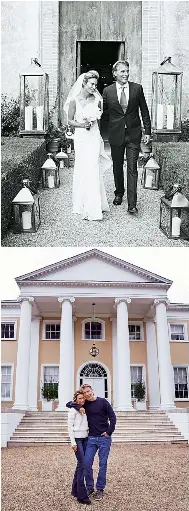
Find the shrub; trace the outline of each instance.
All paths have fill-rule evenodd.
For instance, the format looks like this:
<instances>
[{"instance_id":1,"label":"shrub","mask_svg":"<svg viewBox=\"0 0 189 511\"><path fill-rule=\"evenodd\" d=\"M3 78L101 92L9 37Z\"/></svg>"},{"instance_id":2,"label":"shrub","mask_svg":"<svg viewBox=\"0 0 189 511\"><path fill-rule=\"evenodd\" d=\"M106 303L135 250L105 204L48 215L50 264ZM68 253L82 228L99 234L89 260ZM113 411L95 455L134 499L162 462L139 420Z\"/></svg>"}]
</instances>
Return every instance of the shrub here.
<instances>
[{"instance_id":1,"label":"shrub","mask_svg":"<svg viewBox=\"0 0 189 511\"><path fill-rule=\"evenodd\" d=\"M153 153L155 158L159 164L161 168L160 175L160 185L163 189L165 193L176 183L180 184L183 192L189 200L189 142L153 142Z\"/></svg>"},{"instance_id":2,"label":"shrub","mask_svg":"<svg viewBox=\"0 0 189 511\"><path fill-rule=\"evenodd\" d=\"M41 168L46 158L45 144L44 139L26 138L11 137L2 139L2 168L1 187L2 221L2 238L4 237L11 222L12 216L12 201L13 199L22 187L22 182L24 178L30 179L30 184L32 189L37 190L41 176Z\"/></svg>"},{"instance_id":3,"label":"shrub","mask_svg":"<svg viewBox=\"0 0 189 511\"><path fill-rule=\"evenodd\" d=\"M189 118L184 120L181 123L181 134L179 138L182 141L189 141Z\"/></svg>"},{"instance_id":4,"label":"shrub","mask_svg":"<svg viewBox=\"0 0 189 511\"><path fill-rule=\"evenodd\" d=\"M1 135L4 136L11 136L9 135L15 136L17 135L19 131L20 115L20 107L19 98L16 99L12 98L8 99L7 95L2 95L1 98Z\"/></svg>"},{"instance_id":5,"label":"shrub","mask_svg":"<svg viewBox=\"0 0 189 511\"><path fill-rule=\"evenodd\" d=\"M141 381L139 381L134 384L134 397L139 401L140 401L145 399L146 391L145 383Z\"/></svg>"},{"instance_id":6,"label":"shrub","mask_svg":"<svg viewBox=\"0 0 189 511\"><path fill-rule=\"evenodd\" d=\"M44 399L47 399L47 401L54 400L58 398L58 383L50 382L44 382L44 383L41 389L41 393Z\"/></svg>"}]
</instances>

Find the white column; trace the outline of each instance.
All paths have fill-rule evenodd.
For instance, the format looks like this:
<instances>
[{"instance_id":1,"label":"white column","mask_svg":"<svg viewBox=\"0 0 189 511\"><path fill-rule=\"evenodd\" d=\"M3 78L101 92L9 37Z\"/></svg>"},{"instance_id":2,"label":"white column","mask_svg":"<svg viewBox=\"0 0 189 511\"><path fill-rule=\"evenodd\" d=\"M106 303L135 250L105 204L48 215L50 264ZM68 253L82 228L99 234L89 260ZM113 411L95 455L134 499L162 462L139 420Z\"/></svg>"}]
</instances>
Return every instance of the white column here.
<instances>
[{"instance_id":1,"label":"white column","mask_svg":"<svg viewBox=\"0 0 189 511\"><path fill-rule=\"evenodd\" d=\"M112 357L113 377L113 407L116 408L117 404L117 375L118 371L117 366L117 319L113 317L114 318L110 318L110 320L112 323Z\"/></svg>"},{"instance_id":2,"label":"white column","mask_svg":"<svg viewBox=\"0 0 189 511\"><path fill-rule=\"evenodd\" d=\"M155 325L153 320L146 320L146 330L147 352L147 361L148 383L149 407L149 409L155 409L159 408L160 404L159 376L158 371L158 364L157 351L156 338Z\"/></svg>"},{"instance_id":3,"label":"white column","mask_svg":"<svg viewBox=\"0 0 189 511\"><path fill-rule=\"evenodd\" d=\"M59 388L58 392L59 400L59 404L55 411L69 410L66 407L66 403L72 399L73 389L73 368L72 368L74 361L73 336L72 304L76 300L73 298L63 298L61 297L57 299L62 305L61 325L60 342L60 353L59 376Z\"/></svg>"},{"instance_id":4,"label":"white column","mask_svg":"<svg viewBox=\"0 0 189 511\"><path fill-rule=\"evenodd\" d=\"M31 332L32 303L35 299L31 297L29 298L23 298L21 304L20 323L18 344L17 359L16 374L15 397L15 401L13 407L14 409L27 410L28 408L28 395L29 373L30 352Z\"/></svg>"},{"instance_id":5,"label":"white column","mask_svg":"<svg viewBox=\"0 0 189 511\"><path fill-rule=\"evenodd\" d=\"M117 400L116 409L122 411L129 410L133 410L131 399L131 386L130 363L130 352L129 339L128 316L128 304L132 301L129 297L128 299L114 299L117 306Z\"/></svg>"},{"instance_id":6,"label":"white column","mask_svg":"<svg viewBox=\"0 0 189 511\"><path fill-rule=\"evenodd\" d=\"M163 409L175 408L174 401L174 382L173 369L171 364L171 360L169 338L167 319L166 308L166 300L155 300L154 302L156 309L157 340L158 354L159 373L160 387L160 402L161 400L160 408Z\"/></svg>"},{"instance_id":7,"label":"white column","mask_svg":"<svg viewBox=\"0 0 189 511\"><path fill-rule=\"evenodd\" d=\"M31 336L30 357L29 380L28 402L28 406L29 410L37 411L37 404L38 382L38 368L39 346L39 341L40 321L41 317L35 317L32 319L31 326Z\"/></svg>"}]
</instances>

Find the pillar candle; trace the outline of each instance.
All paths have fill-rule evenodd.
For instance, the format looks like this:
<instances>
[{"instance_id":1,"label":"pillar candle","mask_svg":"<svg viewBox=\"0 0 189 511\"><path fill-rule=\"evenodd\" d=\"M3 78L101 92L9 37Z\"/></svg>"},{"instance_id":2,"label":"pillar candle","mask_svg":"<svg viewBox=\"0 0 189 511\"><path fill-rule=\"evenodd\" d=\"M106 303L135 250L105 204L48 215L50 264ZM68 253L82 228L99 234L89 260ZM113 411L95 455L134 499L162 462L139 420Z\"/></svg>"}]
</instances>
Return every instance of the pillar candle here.
<instances>
[{"instance_id":1,"label":"pillar candle","mask_svg":"<svg viewBox=\"0 0 189 511\"><path fill-rule=\"evenodd\" d=\"M71 143L67 148L67 153L70 154L71 152Z\"/></svg>"},{"instance_id":2,"label":"pillar candle","mask_svg":"<svg viewBox=\"0 0 189 511\"><path fill-rule=\"evenodd\" d=\"M181 218L180 218L176 216L172 218L172 236L178 237L180 236L180 232Z\"/></svg>"},{"instance_id":3,"label":"pillar candle","mask_svg":"<svg viewBox=\"0 0 189 511\"><path fill-rule=\"evenodd\" d=\"M39 131L43 131L43 106L37 106L36 108L37 124L37 130Z\"/></svg>"},{"instance_id":4,"label":"pillar candle","mask_svg":"<svg viewBox=\"0 0 189 511\"><path fill-rule=\"evenodd\" d=\"M32 226L31 221L31 211L25 211L23 212L22 213L22 220L23 230L26 230L31 229Z\"/></svg>"},{"instance_id":5,"label":"pillar candle","mask_svg":"<svg viewBox=\"0 0 189 511\"><path fill-rule=\"evenodd\" d=\"M31 131L33 128L33 108L32 106L29 106L25 107L25 130L27 131Z\"/></svg>"},{"instance_id":6,"label":"pillar candle","mask_svg":"<svg viewBox=\"0 0 189 511\"><path fill-rule=\"evenodd\" d=\"M50 175L49 177L48 175L48 187L50 188L54 188L54 176Z\"/></svg>"},{"instance_id":7,"label":"pillar candle","mask_svg":"<svg viewBox=\"0 0 189 511\"><path fill-rule=\"evenodd\" d=\"M162 104L158 104L157 107L157 129L163 129L163 106Z\"/></svg>"},{"instance_id":8,"label":"pillar candle","mask_svg":"<svg viewBox=\"0 0 189 511\"><path fill-rule=\"evenodd\" d=\"M64 168L64 164L63 160L60 160L60 169L63 169Z\"/></svg>"},{"instance_id":9,"label":"pillar candle","mask_svg":"<svg viewBox=\"0 0 189 511\"><path fill-rule=\"evenodd\" d=\"M173 129L174 117L174 105L167 105L167 129Z\"/></svg>"},{"instance_id":10,"label":"pillar candle","mask_svg":"<svg viewBox=\"0 0 189 511\"><path fill-rule=\"evenodd\" d=\"M146 177L145 186L151 188L152 187L153 177L154 176L148 175Z\"/></svg>"}]
</instances>

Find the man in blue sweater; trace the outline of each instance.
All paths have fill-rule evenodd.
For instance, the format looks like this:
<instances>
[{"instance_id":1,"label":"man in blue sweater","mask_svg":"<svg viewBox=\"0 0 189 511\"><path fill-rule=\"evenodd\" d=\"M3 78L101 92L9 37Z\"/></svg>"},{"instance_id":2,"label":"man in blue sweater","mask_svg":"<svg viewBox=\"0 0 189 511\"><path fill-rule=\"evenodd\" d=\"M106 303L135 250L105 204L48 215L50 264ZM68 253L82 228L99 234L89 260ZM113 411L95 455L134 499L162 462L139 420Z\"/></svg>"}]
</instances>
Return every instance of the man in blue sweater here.
<instances>
[{"instance_id":1,"label":"man in blue sweater","mask_svg":"<svg viewBox=\"0 0 189 511\"><path fill-rule=\"evenodd\" d=\"M101 500L103 497L103 493L106 483L107 461L111 445L111 435L115 428L116 420L116 416L110 404L105 398L95 397L92 387L85 384L79 389L83 391L86 400L84 407L80 408L80 406L72 402L73 401L68 402L66 406L70 408L74 407L82 413L86 413L89 427L89 434L85 457L85 476L88 495L93 495L96 500ZM93 470L92 468L95 455L98 450L99 458L99 470L96 485L96 493L94 493L94 486Z\"/></svg>"}]
</instances>

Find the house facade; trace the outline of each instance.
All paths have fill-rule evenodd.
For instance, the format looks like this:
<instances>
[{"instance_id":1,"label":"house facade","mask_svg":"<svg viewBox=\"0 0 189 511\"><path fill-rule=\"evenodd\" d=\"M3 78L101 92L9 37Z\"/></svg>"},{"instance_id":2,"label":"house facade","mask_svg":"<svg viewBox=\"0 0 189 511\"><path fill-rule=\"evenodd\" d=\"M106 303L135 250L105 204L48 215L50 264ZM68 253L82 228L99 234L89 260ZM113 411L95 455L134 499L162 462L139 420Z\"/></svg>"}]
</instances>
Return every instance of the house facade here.
<instances>
[{"instance_id":1,"label":"house facade","mask_svg":"<svg viewBox=\"0 0 189 511\"><path fill-rule=\"evenodd\" d=\"M98 250L94 249L16 278L21 293L16 301L2 301L1 337L2 341L2 382L1 391L2 407L21 411L42 409L42 400L41 389L44 382L54 382L58 384L58 394L55 404L56 411L65 410L66 402L71 399L74 391L83 383L90 383L96 394L109 400L115 410L125 411L134 409L134 382L141 381L145 382L147 410L159 409L168 410L188 407L189 399L189 305L170 303L167 297L167 292L171 285L171 281Z\"/></svg>"}]
</instances>

